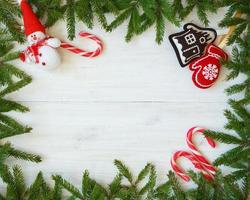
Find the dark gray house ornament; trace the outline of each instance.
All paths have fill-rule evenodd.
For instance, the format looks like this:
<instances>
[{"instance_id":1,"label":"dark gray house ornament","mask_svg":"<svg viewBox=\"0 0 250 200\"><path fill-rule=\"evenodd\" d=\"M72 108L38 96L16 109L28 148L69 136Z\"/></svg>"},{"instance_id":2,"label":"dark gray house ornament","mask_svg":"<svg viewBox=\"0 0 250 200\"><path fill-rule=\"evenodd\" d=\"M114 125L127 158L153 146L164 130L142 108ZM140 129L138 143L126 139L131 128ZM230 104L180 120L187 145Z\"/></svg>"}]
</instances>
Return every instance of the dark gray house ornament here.
<instances>
[{"instance_id":1,"label":"dark gray house ornament","mask_svg":"<svg viewBox=\"0 0 250 200\"><path fill-rule=\"evenodd\" d=\"M183 30L184 28L184 31L170 35L169 38L170 41L175 50L178 60L181 66L184 67L189 64L194 60L198 58L204 54L205 48L206 48L208 44L213 43L215 40L217 35L215 30L210 28L202 28L194 24L190 23L184 25Z\"/></svg>"}]
</instances>

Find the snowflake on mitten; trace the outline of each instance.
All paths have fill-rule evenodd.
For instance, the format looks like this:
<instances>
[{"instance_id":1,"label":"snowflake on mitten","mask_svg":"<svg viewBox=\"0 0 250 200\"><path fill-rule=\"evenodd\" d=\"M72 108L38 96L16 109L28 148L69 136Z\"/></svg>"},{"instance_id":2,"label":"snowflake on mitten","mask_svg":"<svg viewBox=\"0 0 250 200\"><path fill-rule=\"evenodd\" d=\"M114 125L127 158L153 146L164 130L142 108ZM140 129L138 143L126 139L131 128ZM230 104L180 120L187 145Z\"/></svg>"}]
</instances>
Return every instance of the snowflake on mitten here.
<instances>
[{"instance_id":1,"label":"snowflake on mitten","mask_svg":"<svg viewBox=\"0 0 250 200\"><path fill-rule=\"evenodd\" d=\"M207 64L209 65L205 66L202 72L203 76L204 74L205 79L209 80L213 80L218 77L219 71L216 65L212 64Z\"/></svg>"}]
</instances>

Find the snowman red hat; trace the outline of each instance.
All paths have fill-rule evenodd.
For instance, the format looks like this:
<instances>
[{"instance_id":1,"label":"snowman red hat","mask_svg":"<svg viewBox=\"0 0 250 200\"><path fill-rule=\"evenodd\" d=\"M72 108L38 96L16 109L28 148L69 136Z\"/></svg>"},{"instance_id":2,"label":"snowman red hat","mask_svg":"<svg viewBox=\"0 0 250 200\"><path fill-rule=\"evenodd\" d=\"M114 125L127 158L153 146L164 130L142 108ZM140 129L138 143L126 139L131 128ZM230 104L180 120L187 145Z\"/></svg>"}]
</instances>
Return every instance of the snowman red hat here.
<instances>
[{"instance_id":1,"label":"snowman red hat","mask_svg":"<svg viewBox=\"0 0 250 200\"><path fill-rule=\"evenodd\" d=\"M33 33L39 31L44 33L45 35L45 28L41 23L33 11L31 6L30 5L27 0L21 0L21 4L20 4L23 17L24 27L25 32L26 36L28 36Z\"/></svg>"}]
</instances>

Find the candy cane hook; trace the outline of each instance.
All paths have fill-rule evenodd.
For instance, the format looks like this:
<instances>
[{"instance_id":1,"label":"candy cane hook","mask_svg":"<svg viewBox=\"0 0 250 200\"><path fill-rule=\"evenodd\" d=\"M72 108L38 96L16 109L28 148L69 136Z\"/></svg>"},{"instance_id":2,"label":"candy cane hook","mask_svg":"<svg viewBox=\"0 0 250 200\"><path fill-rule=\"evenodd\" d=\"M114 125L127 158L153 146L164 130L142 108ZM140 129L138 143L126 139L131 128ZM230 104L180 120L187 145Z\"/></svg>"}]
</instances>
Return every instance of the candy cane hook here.
<instances>
[{"instance_id":1,"label":"candy cane hook","mask_svg":"<svg viewBox=\"0 0 250 200\"><path fill-rule=\"evenodd\" d=\"M204 167L191 152L183 151L178 151L174 153L171 159L171 165L176 174L180 177L185 181L187 182L191 179L190 178L186 173L186 172L179 167L176 161L177 161L178 158L183 157L184 157L190 160L196 169L200 170L205 178L208 180L210 180L214 178L214 176L206 171L204 168Z\"/></svg>"},{"instance_id":2,"label":"candy cane hook","mask_svg":"<svg viewBox=\"0 0 250 200\"><path fill-rule=\"evenodd\" d=\"M194 127L188 130L186 140L188 147L189 147L191 151L197 159L204 167L207 170L212 174L214 175L216 172L216 168L212 165L211 164L200 152L194 144L192 140L194 134L198 133L203 134L205 130L205 129L198 127ZM205 137L207 141L211 147L215 148L215 141L208 137Z\"/></svg>"},{"instance_id":3,"label":"candy cane hook","mask_svg":"<svg viewBox=\"0 0 250 200\"><path fill-rule=\"evenodd\" d=\"M95 41L98 46L96 50L92 51L86 51L82 49L76 47L66 42L62 41L61 46L61 47L81 56L88 57L95 57L99 55L102 52L103 48L103 44L101 40L96 36L92 34L85 32L83 32L83 31L79 33L79 36L85 38L91 39L91 40Z\"/></svg>"}]
</instances>

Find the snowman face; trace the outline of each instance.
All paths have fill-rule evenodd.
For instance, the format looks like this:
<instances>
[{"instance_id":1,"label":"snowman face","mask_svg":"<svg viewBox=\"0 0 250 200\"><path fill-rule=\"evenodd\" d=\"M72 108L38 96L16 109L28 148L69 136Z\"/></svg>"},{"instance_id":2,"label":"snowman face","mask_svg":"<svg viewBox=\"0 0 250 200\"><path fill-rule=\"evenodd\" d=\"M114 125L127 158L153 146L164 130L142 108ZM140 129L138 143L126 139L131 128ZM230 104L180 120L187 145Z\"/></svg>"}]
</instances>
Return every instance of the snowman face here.
<instances>
[{"instance_id":1,"label":"snowman face","mask_svg":"<svg viewBox=\"0 0 250 200\"><path fill-rule=\"evenodd\" d=\"M46 36L43 32L39 31L35 32L34 32L27 37L27 40L30 45L35 44L40 41L46 38Z\"/></svg>"}]
</instances>

